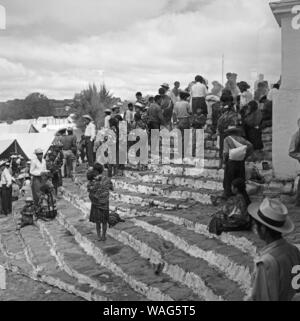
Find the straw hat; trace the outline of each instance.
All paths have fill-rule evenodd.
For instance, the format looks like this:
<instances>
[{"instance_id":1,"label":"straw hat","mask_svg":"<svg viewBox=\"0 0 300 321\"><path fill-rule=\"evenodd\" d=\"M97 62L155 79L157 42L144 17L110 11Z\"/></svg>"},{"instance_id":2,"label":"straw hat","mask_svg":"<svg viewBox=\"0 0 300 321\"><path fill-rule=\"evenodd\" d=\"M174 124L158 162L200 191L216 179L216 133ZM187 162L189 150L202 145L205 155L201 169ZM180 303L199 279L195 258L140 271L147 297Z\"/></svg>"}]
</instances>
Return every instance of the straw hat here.
<instances>
[{"instance_id":1,"label":"straw hat","mask_svg":"<svg viewBox=\"0 0 300 321\"><path fill-rule=\"evenodd\" d=\"M92 117L89 115L83 115L82 117L91 121L93 121Z\"/></svg>"},{"instance_id":2,"label":"straw hat","mask_svg":"<svg viewBox=\"0 0 300 321\"><path fill-rule=\"evenodd\" d=\"M121 107L119 106L116 105L112 106L111 110L112 109L113 112L115 109L119 109Z\"/></svg>"},{"instance_id":3,"label":"straw hat","mask_svg":"<svg viewBox=\"0 0 300 321\"><path fill-rule=\"evenodd\" d=\"M27 203L32 203L33 202L33 198L31 197L27 197L25 201Z\"/></svg>"},{"instance_id":4,"label":"straw hat","mask_svg":"<svg viewBox=\"0 0 300 321\"><path fill-rule=\"evenodd\" d=\"M41 154L43 154L43 150L41 148L37 148L34 152L36 155Z\"/></svg>"},{"instance_id":5,"label":"straw hat","mask_svg":"<svg viewBox=\"0 0 300 321\"><path fill-rule=\"evenodd\" d=\"M170 89L170 87L168 83L164 83L160 86L167 89Z\"/></svg>"},{"instance_id":6,"label":"straw hat","mask_svg":"<svg viewBox=\"0 0 300 321\"><path fill-rule=\"evenodd\" d=\"M104 113L105 112L106 113L110 113L111 115L111 110L109 109L105 109Z\"/></svg>"},{"instance_id":7,"label":"straw hat","mask_svg":"<svg viewBox=\"0 0 300 321\"><path fill-rule=\"evenodd\" d=\"M248 210L249 214L256 220L271 229L281 233L291 233L294 229L294 224L288 216L288 209L281 201L273 199L265 198L262 203L253 203L249 205Z\"/></svg>"}]
</instances>

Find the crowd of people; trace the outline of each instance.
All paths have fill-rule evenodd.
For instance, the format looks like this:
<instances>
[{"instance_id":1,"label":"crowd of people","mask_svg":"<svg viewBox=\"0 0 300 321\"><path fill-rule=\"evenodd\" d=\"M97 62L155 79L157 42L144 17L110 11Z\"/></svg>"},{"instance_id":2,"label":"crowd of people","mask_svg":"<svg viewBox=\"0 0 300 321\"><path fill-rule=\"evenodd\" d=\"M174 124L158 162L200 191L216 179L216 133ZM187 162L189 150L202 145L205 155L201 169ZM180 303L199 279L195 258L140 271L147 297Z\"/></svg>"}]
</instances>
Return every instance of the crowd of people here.
<instances>
[{"instance_id":1,"label":"crowd of people","mask_svg":"<svg viewBox=\"0 0 300 321\"><path fill-rule=\"evenodd\" d=\"M117 164L99 164L96 160L96 151L100 144L94 119L89 115L82 116L86 122L85 133L78 142L72 128L63 130L46 153L39 148L35 150L36 157L27 163L20 155L12 155L9 159L0 163L1 183L1 214L8 215L12 210L12 202L21 191L23 196L27 196L25 205L21 212L20 228L35 223L35 219L54 219L57 213L56 199L59 189L63 184L63 178L73 178L78 164L88 162L87 178L88 182L87 189L91 203L90 222L95 223L98 240L105 242L107 227L122 221L118 214L109 212L109 195L113 187L110 178L124 168L118 162L119 123L126 120L128 131L139 128L149 133L153 130L165 128L169 130L177 128L182 132L186 129L204 129L213 138L217 138L220 160L219 168L224 168L223 193L223 206L212 217L208 227L209 231L217 235L231 231L248 231L253 229L266 244L261 257L256 263L255 275L251 299L256 301L273 300L292 300L296 290L291 287L292 267L300 264L300 251L284 239L283 234L290 232L295 228L288 216L288 209L278 200L265 198L262 203L252 203L247 191L246 184L245 161L255 151L263 151L262 130L272 126L272 104L280 87L280 81L269 90L268 85L261 74L255 85L254 92L250 92L250 87L245 81L237 82L237 73L228 73L225 87L216 81L213 82L210 90L207 81L199 75L182 91L179 84L177 80L171 90L167 83L162 84L155 96L144 98L141 92L136 92L136 102L128 104L126 111L121 114L122 104L118 104L105 111L104 128L113 130L116 134L117 142ZM300 131L293 137L289 155L300 161ZM297 192L300 196L300 184Z\"/></svg>"}]
</instances>

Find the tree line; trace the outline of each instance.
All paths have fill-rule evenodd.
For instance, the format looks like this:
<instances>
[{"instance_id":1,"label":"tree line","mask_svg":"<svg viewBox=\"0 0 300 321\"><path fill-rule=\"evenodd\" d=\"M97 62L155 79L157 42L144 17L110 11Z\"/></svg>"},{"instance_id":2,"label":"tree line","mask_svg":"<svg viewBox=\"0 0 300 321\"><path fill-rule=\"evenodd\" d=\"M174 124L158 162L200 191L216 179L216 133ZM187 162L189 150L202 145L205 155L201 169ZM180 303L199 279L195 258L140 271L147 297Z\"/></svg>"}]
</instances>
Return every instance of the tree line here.
<instances>
[{"instance_id":1,"label":"tree line","mask_svg":"<svg viewBox=\"0 0 300 321\"><path fill-rule=\"evenodd\" d=\"M121 99L115 97L106 87L103 83L98 89L95 84L91 84L85 89L80 92L75 94L69 105L70 109L70 113L74 113L77 117L79 128L83 125L80 117L84 114L90 114L95 120L97 127L100 128L104 123L104 110L111 107L115 104L121 101ZM57 103L63 104L63 101L52 100L40 93L32 93L23 100L16 99L0 103L0 120L11 123L15 120L24 119L36 119L40 117L54 116Z\"/></svg>"}]
</instances>

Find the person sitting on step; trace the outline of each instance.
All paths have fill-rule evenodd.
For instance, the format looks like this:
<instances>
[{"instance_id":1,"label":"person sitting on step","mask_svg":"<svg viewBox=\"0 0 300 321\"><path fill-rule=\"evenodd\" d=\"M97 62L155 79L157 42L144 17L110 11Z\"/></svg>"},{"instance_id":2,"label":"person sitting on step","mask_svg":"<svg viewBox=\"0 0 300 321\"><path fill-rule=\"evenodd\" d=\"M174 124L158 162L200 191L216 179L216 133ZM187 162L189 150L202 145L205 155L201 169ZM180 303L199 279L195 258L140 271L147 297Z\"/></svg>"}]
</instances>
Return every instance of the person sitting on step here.
<instances>
[{"instance_id":1,"label":"person sitting on step","mask_svg":"<svg viewBox=\"0 0 300 321\"><path fill-rule=\"evenodd\" d=\"M228 200L221 210L215 213L209 225L209 232L221 236L222 232L237 231L249 230L251 227L251 220L247 209L251 202L246 190L246 185L244 179L239 178L232 181L232 193L235 195L228 199Z\"/></svg>"}]
</instances>

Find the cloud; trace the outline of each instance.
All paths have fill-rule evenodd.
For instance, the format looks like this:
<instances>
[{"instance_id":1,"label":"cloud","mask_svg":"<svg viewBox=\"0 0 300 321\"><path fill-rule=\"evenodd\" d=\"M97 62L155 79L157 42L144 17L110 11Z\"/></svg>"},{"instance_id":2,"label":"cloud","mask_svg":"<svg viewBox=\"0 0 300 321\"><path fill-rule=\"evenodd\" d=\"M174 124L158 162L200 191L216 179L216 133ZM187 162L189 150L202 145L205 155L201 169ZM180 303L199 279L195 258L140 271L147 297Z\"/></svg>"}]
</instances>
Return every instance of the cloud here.
<instances>
[{"instance_id":1,"label":"cloud","mask_svg":"<svg viewBox=\"0 0 300 321\"><path fill-rule=\"evenodd\" d=\"M184 88L197 74L201 74L211 81L215 79L221 81L221 56L225 55L225 71L236 71L242 80L250 80L250 72L257 69L273 82L280 76L280 30L273 16L266 0L214 0L210 1L180 0L156 0L152 1L130 0L122 0L50 1L28 0L21 4L15 0L9 0L7 8L8 14L8 30L0 35L0 99L14 98L18 95L25 96L36 89L51 97L69 98L92 82L99 84L104 81L115 94L124 98L133 98L137 90L153 94L162 82L172 83L176 80L180 80ZM40 29L30 34L40 24Z\"/></svg>"}]
</instances>

